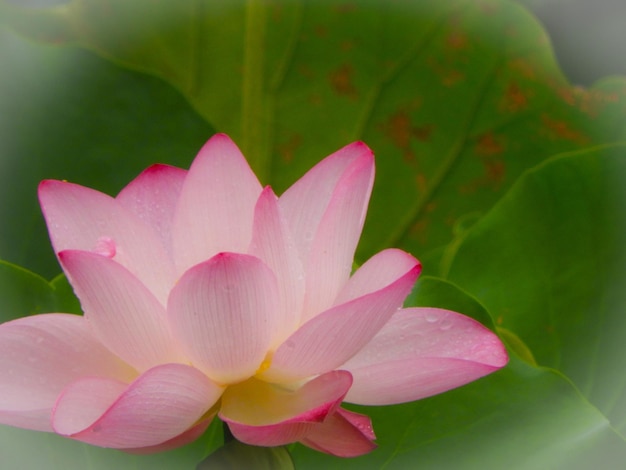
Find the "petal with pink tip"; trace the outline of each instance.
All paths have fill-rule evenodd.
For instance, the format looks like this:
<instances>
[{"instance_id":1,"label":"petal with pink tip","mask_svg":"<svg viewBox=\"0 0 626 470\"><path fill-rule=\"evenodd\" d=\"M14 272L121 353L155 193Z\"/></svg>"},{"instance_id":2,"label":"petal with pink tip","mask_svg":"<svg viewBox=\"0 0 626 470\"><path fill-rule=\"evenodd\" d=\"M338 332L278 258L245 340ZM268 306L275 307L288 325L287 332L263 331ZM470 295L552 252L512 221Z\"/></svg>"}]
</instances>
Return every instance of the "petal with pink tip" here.
<instances>
[{"instance_id":1,"label":"petal with pink tip","mask_svg":"<svg viewBox=\"0 0 626 470\"><path fill-rule=\"evenodd\" d=\"M154 229L173 262L172 252L171 229L175 210L187 171L179 168L161 164L156 164L146 169L120 192L116 198L118 202Z\"/></svg>"},{"instance_id":2,"label":"petal with pink tip","mask_svg":"<svg viewBox=\"0 0 626 470\"><path fill-rule=\"evenodd\" d=\"M52 421L55 432L90 444L121 449L154 446L167 442L188 430L204 415L219 398L223 390L195 368L182 364L165 364L148 370L129 385L111 380L89 377L78 380L67 387L60 396L53 411Z\"/></svg>"},{"instance_id":3,"label":"petal with pink tip","mask_svg":"<svg viewBox=\"0 0 626 470\"><path fill-rule=\"evenodd\" d=\"M367 346L341 367L351 372L354 377L354 384L345 399L350 402L368 405L385 405L412 401L443 392L475 380L506 365L508 357L504 346L494 333L473 319L451 311L432 308L410 308L399 311Z\"/></svg>"},{"instance_id":4,"label":"petal with pink tip","mask_svg":"<svg viewBox=\"0 0 626 470\"><path fill-rule=\"evenodd\" d=\"M417 262L414 266L389 285L377 291L332 308L305 323L278 348L272 359L271 366L259 375L265 380L281 382L303 378L335 369L355 354L372 339L399 308L410 291L419 273L419 266Z\"/></svg>"},{"instance_id":5,"label":"petal with pink tip","mask_svg":"<svg viewBox=\"0 0 626 470\"><path fill-rule=\"evenodd\" d=\"M373 155L369 154L355 161L346 171L338 183L329 202L328 207L321 220L314 238L306 265L306 291L303 320L309 319L335 304L336 297L350 276L355 251L361 234L374 179L374 164Z\"/></svg>"},{"instance_id":6,"label":"petal with pink tip","mask_svg":"<svg viewBox=\"0 0 626 470\"><path fill-rule=\"evenodd\" d=\"M324 423L316 426L300 442L305 445L319 451L340 457L356 457L370 452L378 446L372 441L375 437L369 417L339 408L333 415L329 416Z\"/></svg>"},{"instance_id":7,"label":"petal with pink tip","mask_svg":"<svg viewBox=\"0 0 626 470\"><path fill-rule=\"evenodd\" d=\"M136 373L104 347L91 333L83 317L69 314L43 314L19 319L0 325L0 423L36 430L51 431L50 418L52 408L59 394L68 384L85 375L123 380L130 380Z\"/></svg>"},{"instance_id":8,"label":"petal with pink tip","mask_svg":"<svg viewBox=\"0 0 626 470\"><path fill-rule=\"evenodd\" d=\"M182 273L190 267L208 259L219 252L245 252L251 240L254 207L262 189L261 185L238 148L226 135L216 134L205 144L191 166L184 183L176 211L172 233L174 250L178 272Z\"/></svg>"},{"instance_id":9,"label":"petal with pink tip","mask_svg":"<svg viewBox=\"0 0 626 470\"><path fill-rule=\"evenodd\" d=\"M316 423L321 423L338 408L352 382L350 374L344 371L331 371L308 382L294 392L254 378L240 384L229 387L223 395L221 409L219 413L220 418L228 424L234 436L240 441L254 445L270 446L283 445L300 440L312 430Z\"/></svg>"},{"instance_id":10,"label":"petal with pink tip","mask_svg":"<svg viewBox=\"0 0 626 470\"><path fill-rule=\"evenodd\" d=\"M280 306L277 313L276 326L271 346L277 346L294 331L300 320L300 316L304 294L304 275L302 263L275 195L270 187L267 187L260 196L256 206L252 240L249 253L262 259L277 277Z\"/></svg>"},{"instance_id":11,"label":"petal with pink tip","mask_svg":"<svg viewBox=\"0 0 626 470\"><path fill-rule=\"evenodd\" d=\"M420 265L418 260L408 253L398 249L387 249L378 253L365 262L350 278L335 300L335 305L339 305L359 297L378 290L392 283L407 272Z\"/></svg>"},{"instance_id":12,"label":"petal with pink tip","mask_svg":"<svg viewBox=\"0 0 626 470\"><path fill-rule=\"evenodd\" d=\"M342 176L355 161L365 158L371 158L371 151L363 142L355 142L341 149L325 158L311 169L301 178L283 193L278 201L284 213L300 253L303 260L308 259L311 244L326 210L335 188Z\"/></svg>"},{"instance_id":13,"label":"petal with pink tip","mask_svg":"<svg viewBox=\"0 0 626 470\"><path fill-rule=\"evenodd\" d=\"M161 302L165 303L170 288L174 280L174 271L164 248L155 232L146 224L114 198L94 190L70 183L48 180L41 183L39 189L40 201L54 248L57 253L67 249L97 252L113 259L124 266L141 280Z\"/></svg>"},{"instance_id":14,"label":"petal with pink tip","mask_svg":"<svg viewBox=\"0 0 626 470\"><path fill-rule=\"evenodd\" d=\"M276 278L269 268L259 259L253 256L231 253L220 253L208 261L195 266L184 274L172 291L168 305L168 314L172 331L182 348L194 365L204 371L216 382L226 384L244 380L253 375L264 360L275 328L278 305Z\"/></svg>"},{"instance_id":15,"label":"petal with pink tip","mask_svg":"<svg viewBox=\"0 0 626 470\"><path fill-rule=\"evenodd\" d=\"M169 333L165 308L139 280L123 266L106 257L85 251L65 250L58 255L80 300L87 321L100 341L113 352L140 371L145 370L161 363L172 362L182 359L177 352Z\"/></svg>"}]
</instances>

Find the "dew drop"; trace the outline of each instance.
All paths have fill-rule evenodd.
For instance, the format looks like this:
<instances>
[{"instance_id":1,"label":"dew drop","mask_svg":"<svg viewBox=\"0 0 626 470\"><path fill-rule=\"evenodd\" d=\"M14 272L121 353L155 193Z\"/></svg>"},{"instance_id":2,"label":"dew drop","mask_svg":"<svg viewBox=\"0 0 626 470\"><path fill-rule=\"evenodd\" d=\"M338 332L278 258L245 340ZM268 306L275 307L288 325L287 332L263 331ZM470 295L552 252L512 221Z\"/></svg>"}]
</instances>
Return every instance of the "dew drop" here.
<instances>
[{"instance_id":1,"label":"dew drop","mask_svg":"<svg viewBox=\"0 0 626 470\"><path fill-rule=\"evenodd\" d=\"M100 255L110 258L114 257L116 253L116 246L115 242L112 238L105 236L100 236L97 241L94 250L94 252Z\"/></svg>"},{"instance_id":2,"label":"dew drop","mask_svg":"<svg viewBox=\"0 0 626 470\"><path fill-rule=\"evenodd\" d=\"M430 323L434 323L438 321L440 317L438 313L431 312L427 312L425 316L426 321Z\"/></svg>"},{"instance_id":3,"label":"dew drop","mask_svg":"<svg viewBox=\"0 0 626 470\"><path fill-rule=\"evenodd\" d=\"M453 326L451 321L447 320L446 320L442 322L440 326L440 330L445 331L447 331L451 329L452 327Z\"/></svg>"}]
</instances>

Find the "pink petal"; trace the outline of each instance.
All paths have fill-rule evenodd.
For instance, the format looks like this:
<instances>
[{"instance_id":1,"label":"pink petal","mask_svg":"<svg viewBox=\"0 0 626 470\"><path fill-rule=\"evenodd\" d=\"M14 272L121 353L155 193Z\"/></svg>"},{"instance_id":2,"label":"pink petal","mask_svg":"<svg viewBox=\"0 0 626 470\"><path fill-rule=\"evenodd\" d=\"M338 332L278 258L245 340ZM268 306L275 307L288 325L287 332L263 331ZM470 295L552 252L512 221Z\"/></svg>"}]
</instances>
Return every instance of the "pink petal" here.
<instances>
[{"instance_id":1,"label":"pink petal","mask_svg":"<svg viewBox=\"0 0 626 470\"><path fill-rule=\"evenodd\" d=\"M505 348L494 333L473 319L454 312L432 308L409 308L397 312L366 347L340 367L351 372L354 377L354 384L345 399L350 402L369 405L384 405L412 401L443 392L475 380L504 366L508 360Z\"/></svg>"},{"instance_id":2,"label":"pink petal","mask_svg":"<svg viewBox=\"0 0 626 470\"><path fill-rule=\"evenodd\" d=\"M177 436L169 440L157 445L137 448L127 448L119 449L128 453L140 455L144 455L172 450L194 442L204 434L215 415L214 413L208 416L204 416L200 423Z\"/></svg>"},{"instance_id":3,"label":"pink petal","mask_svg":"<svg viewBox=\"0 0 626 470\"><path fill-rule=\"evenodd\" d=\"M156 298L136 277L120 264L104 256L84 251L67 250L59 253L59 257L80 300L86 319L101 342L113 352L140 371L146 370L156 365L181 359L170 336L165 309Z\"/></svg>"},{"instance_id":4,"label":"pink petal","mask_svg":"<svg viewBox=\"0 0 626 470\"><path fill-rule=\"evenodd\" d=\"M44 314L19 319L0 325L0 423L43 431L51 431L50 417L53 406L59 394L68 384L85 375L129 380L135 373L105 348L92 336L83 317L69 314Z\"/></svg>"},{"instance_id":5,"label":"pink petal","mask_svg":"<svg viewBox=\"0 0 626 470\"><path fill-rule=\"evenodd\" d=\"M316 426L300 442L305 445L319 451L340 457L356 457L370 452L377 447L373 441L375 437L369 417L339 408L336 413L328 417L324 423Z\"/></svg>"},{"instance_id":6,"label":"pink petal","mask_svg":"<svg viewBox=\"0 0 626 470\"><path fill-rule=\"evenodd\" d=\"M270 368L259 375L265 380L280 382L303 378L335 369L355 354L372 339L391 317L402 305L404 300L410 291L419 273L420 265L415 261L411 268L389 285L377 291L332 308L305 323L276 350Z\"/></svg>"},{"instance_id":7,"label":"pink petal","mask_svg":"<svg viewBox=\"0 0 626 470\"><path fill-rule=\"evenodd\" d=\"M223 395L221 409L219 413L220 418L228 424L234 436L242 442L254 445L269 446L284 445L301 439L311 431L316 423L322 422L337 409L350 386L352 382L350 374L344 371L331 371L308 382L295 391L290 391L263 381L251 379L241 384L229 387Z\"/></svg>"},{"instance_id":8,"label":"pink petal","mask_svg":"<svg viewBox=\"0 0 626 470\"><path fill-rule=\"evenodd\" d=\"M367 146L361 143L354 143L333 154L317 165L285 192L279 201L286 216L298 248L305 263L306 281L306 289L304 321L331 306L336 296L350 275L354 253L361 233L374 178L374 164L373 155Z\"/></svg>"},{"instance_id":9,"label":"pink petal","mask_svg":"<svg viewBox=\"0 0 626 470\"><path fill-rule=\"evenodd\" d=\"M54 248L57 253L68 249L98 252L113 259L124 266L141 280L163 304L174 280L174 271L164 248L156 233L146 224L114 198L94 190L70 183L48 180L41 183L39 189L39 197Z\"/></svg>"},{"instance_id":10,"label":"pink petal","mask_svg":"<svg viewBox=\"0 0 626 470\"><path fill-rule=\"evenodd\" d=\"M199 152L188 173L183 186L175 216L172 234L178 272L181 273L192 266L206 260L220 252L245 252L251 239L254 208L262 188L256 177L238 148L226 135L218 134L210 139Z\"/></svg>"},{"instance_id":11,"label":"pink petal","mask_svg":"<svg viewBox=\"0 0 626 470\"><path fill-rule=\"evenodd\" d=\"M379 252L363 264L352 276L348 281L335 300L335 305L339 305L359 297L381 289L390 284L403 275L417 266L419 266L419 262L411 255L401 250L395 249L389 249Z\"/></svg>"},{"instance_id":12,"label":"pink petal","mask_svg":"<svg viewBox=\"0 0 626 470\"><path fill-rule=\"evenodd\" d=\"M266 356L275 327L278 305L276 279L274 275L261 260L252 256L230 253L221 253L207 261L192 268L184 274L171 293L168 306L168 313L173 333L182 348L197 367L204 371L216 382L225 384L242 381L255 374Z\"/></svg>"},{"instance_id":13,"label":"pink petal","mask_svg":"<svg viewBox=\"0 0 626 470\"><path fill-rule=\"evenodd\" d=\"M128 209L153 229L173 261L172 253L171 228L175 210L187 171L182 169L166 165L158 164L146 169L120 192L116 198L119 203Z\"/></svg>"},{"instance_id":14,"label":"pink petal","mask_svg":"<svg viewBox=\"0 0 626 470\"><path fill-rule=\"evenodd\" d=\"M306 291L304 311L304 319L311 318L333 305L338 294L350 276L354 255L361 233L373 184L374 172L373 155L369 154L353 163L338 182L327 209L320 223L311 248L306 266Z\"/></svg>"},{"instance_id":15,"label":"pink petal","mask_svg":"<svg viewBox=\"0 0 626 470\"><path fill-rule=\"evenodd\" d=\"M280 198L279 203L288 222L301 255L301 259L308 259L311 244L338 182L349 167L356 161L363 158L371 158L371 151L363 142L356 142L341 149L327 157L311 169L300 179L284 192Z\"/></svg>"},{"instance_id":16,"label":"pink petal","mask_svg":"<svg viewBox=\"0 0 626 470\"><path fill-rule=\"evenodd\" d=\"M277 312L276 328L272 342L275 347L294 331L299 323L304 293L304 277L303 266L283 215L277 202L277 198L269 186L267 187L260 196L256 206L253 231L253 237L249 251L250 254L257 256L274 272L277 278L280 306Z\"/></svg>"},{"instance_id":17,"label":"pink petal","mask_svg":"<svg viewBox=\"0 0 626 470\"><path fill-rule=\"evenodd\" d=\"M173 439L193 427L219 398L222 388L213 383L197 369L183 364L165 364L148 370L129 385L111 380L89 377L78 380L66 388L60 396L53 411L53 425L55 432L90 444L121 449L155 446Z\"/></svg>"}]
</instances>

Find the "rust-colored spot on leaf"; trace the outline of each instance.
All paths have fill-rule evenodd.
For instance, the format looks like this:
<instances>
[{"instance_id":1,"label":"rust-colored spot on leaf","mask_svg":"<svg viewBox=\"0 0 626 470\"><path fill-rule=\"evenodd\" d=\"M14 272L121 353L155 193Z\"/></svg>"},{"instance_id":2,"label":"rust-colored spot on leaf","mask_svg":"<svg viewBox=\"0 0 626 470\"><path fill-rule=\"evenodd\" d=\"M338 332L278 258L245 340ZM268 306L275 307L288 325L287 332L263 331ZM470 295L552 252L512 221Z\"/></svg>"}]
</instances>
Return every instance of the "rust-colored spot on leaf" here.
<instances>
[{"instance_id":1,"label":"rust-colored spot on leaf","mask_svg":"<svg viewBox=\"0 0 626 470\"><path fill-rule=\"evenodd\" d=\"M321 106L323 102L323 100L322 96L318 93L314 93L310 95L308 100L311 105L317 107Z\"/></svg>"},{"instance_id":2,"label":"rust-colored spot on leaf","mask_svg":"<svg viewBox=\"0 0 626 470\"><path fill-rule=\"evenodd\" d=\"M288 163L292 161L298 148L302 145L303 139L300 134L293 134L289 140L279 145L277 149L279 154L284 162Z\"/></svg>"},{"instance_id":3,"label":"rust-colored spot on leaf","mask_svg":"<svg viewBox=\"0 0 626 470\"><path fill-rule=\"evenodd\" d=\"M348 40L346 40L341 42L340 47L342 51L347 52L351 51L354 47L355 46L354 41Z\"/></svg>"},{"instance_id":4,"label":"rust-colored spot on leaf","mask_svg":"<svg viewBox=\"0 0 626 470\"><path fill-rule=\"evenodd\" d=\"M425 124L421 126L413 126L411 120L408 108L403 108L390 116L386 122L380 125L381 131L392 141L395 146L401 150L405 161L409 162L415 161L416 157L411 147L411 139L415 138L421 141L425 141L429 140L434 129L434 125L430 124ZM411 105L413 109L418 108L422 103L417 101Z\"/></svg>"},{"instance_id":5,"label":"rust-colored spot on leaf","mask_svg":"<svg viewBox=\"0 0 626 470\"><path fill-rule=\"evenodd\" d=\"M418 220L411 226L409 231L411 237L415 239L422 244L426 244L428 240L427 234L427 230L430 224L429 218L423 218Z\"/></svg>"},{"instance_id":6,"label":"rust-colored spot on leaf","mask_svg":"<svg viewBox=\"0 0 626 470\"><path fill-rule=\"evenodd\" d=\"M328 27L325 25L318 25L314 27L314 33L317 37L322 38L324 38L328 36Z\"/></svg>"},{"instance_id":7,"label":"rust-colored spot on leaf","mask_svg":"<svg viewBox=\"0 0 626 470\"><path fill-rule=\"evenodd\" d=\"M349 64L342 64L339 68L332 72L331 72L329 77L332 88L337 94L353 98L357 98L357 91L353 82L354 68Z\"/></svg>"},{"instance_id":8,"label":"rust-colored spot on leaf","mask_svg":"<svg viewBox=\"0 0 626 470\"><path fill-rule=\"evenodd\" d=\"M463 50L467 48L468 44L468 39L466 34L462 31L458 30L454 30L447 36L445 41L448 48L456 50Z\"/></svg>"},{"instance_id":9,"label":"rust-colored spot on leaf","mask_svg":"<svg viewBox=\"0 0 626 470\"><path fill-rule=\"evenodd\" d=\"M504 144L500 140L496 138L492 132L487 132L478 138L476 143L475 150L476 154L480 156L493 156L501 154L504 150Z\"/></svg>"},{"instance_id":10,"label":"rust-colored spot on leaf","mask_svg":"<svg viewBox=\"0 0 626 470\"><path fill-rule=\"evenodd\" d=\"M531 92L524 92L514 80L508 86L500 104L501 109L510 112L517 112L525 109L528 105L528 99Z\"/></svg>"},{"instance_id":11,"label":"rust-colored spot on leaf","mask_svg":"<svg viewBox=\"0 0 626 470\"><path fill-rule=\"evenodd\" d=\"M414 127L412 129L412 134L419 140L423 142L430 140L431 135L434 129L434 125L430 124Z\"/></svg>"},{"instance_id":12,"label":"rust-colored spot on leaf","mask_svg":"<svg viewBox=\"0 0 626 470\"><path fill-rule=\"evenodd\" d=\"M297 67L297 70L298 74L304 78L309 79L313 79L315 76L315 72L310 66L303 64Z\"/></svg>"},{"instance_id":13,"label":"rust-colored spot on leaf","mask_svg":"<svg viewBox=\"0 0 626 470\"><path fill-rule=\"evenodd\" d=\"M536 70L534 66L526 59L522 58L517 58L512 60L508 63L510 70L517 72L527 79L536 79Z\"/></svg>"},{"instance_id":14,"label":"rust-colored spot on leaf","mask_svg":"<svg viewBox=\"0 0 626 470\"><path fill-rule=\"evenodd\" d=\"M419 193L421 194L425 193L428 187L427 179L425 175L422 173L417 173L415 179L416 185Z\"/></svg>"},{"instance_id":15,"label":"rust-colored spot on leaf","mask_svg":"<svg viewBox=\"0 0 626 470\"><path fill-rule=\"evenodd\" d=\"M551 134L559 138L573 142L580 145L588 144L590 140L589 137L583 134L579 131L570 127L569 123L559 120L554 119L544 112L541 117L542 123L549 132Z\"/></svg>"}]
</instances>

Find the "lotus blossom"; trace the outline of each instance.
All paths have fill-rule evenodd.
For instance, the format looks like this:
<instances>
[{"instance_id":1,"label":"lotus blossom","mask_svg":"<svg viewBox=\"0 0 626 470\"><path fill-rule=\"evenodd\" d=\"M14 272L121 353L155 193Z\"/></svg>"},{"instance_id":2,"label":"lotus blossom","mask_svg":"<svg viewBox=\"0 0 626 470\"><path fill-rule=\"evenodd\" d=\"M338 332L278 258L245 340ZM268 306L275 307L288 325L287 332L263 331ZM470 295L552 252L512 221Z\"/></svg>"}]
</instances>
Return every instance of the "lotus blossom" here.
<instances>
[{"instance_id":1,"label":"lotus blossom","mask_svg":"<svg viewBox=\"0 0 626 470\"><path fill-rule=\"evenodd\" d=\"M273 447L295 442L338 456L357 456L373 450L375 437L369 417L341 408L342 402L379 406L411 401L449 390L497 370L507 362L506 352L495 334L474 320L454 312L433 308L401 308L418 276L421 266L411 254L395 249L382 250L352 273L355 249L362 229L374 178L374 156L364 143L353 143L322 160L278 198L270 187L263 188L234 143L226 135L216 135L204 145L188 171L159 164L145 170L114 198L76 184L52 180L40 183L39 197L55 252L81 303L84 315L49 312L0 324L0 423L55 433L90 444L136 452L155 452L183 445L199 437L217 415L240 442Z\"/></svg>"}]
</instances>

